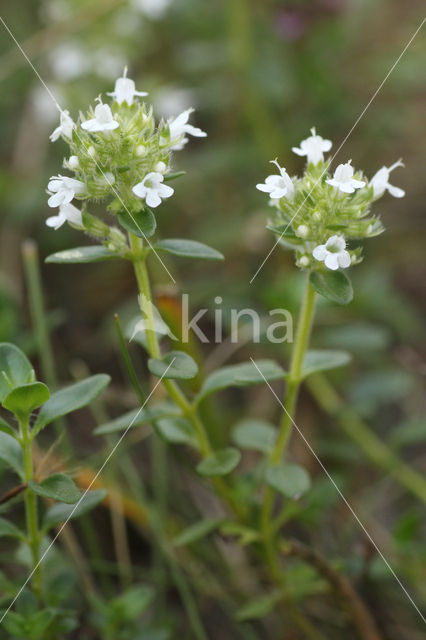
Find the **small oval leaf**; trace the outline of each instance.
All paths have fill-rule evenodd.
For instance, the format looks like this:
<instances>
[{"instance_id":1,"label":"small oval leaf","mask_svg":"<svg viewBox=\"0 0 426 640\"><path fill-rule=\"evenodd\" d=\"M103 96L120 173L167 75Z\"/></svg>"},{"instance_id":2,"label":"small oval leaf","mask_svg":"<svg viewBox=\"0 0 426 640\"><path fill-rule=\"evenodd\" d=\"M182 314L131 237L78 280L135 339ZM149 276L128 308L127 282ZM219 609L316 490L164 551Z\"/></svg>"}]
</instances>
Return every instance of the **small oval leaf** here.
<instances>
[{"instance_id":1,"label":"small oval leaf","mask_svg":"<svg viewBox=\"0 0 426 640\"><path fill-rule=\"evenodd\" d=\"M231 472L238 464L241 458L241 454L237 449L230 447L218 450L204 458L197 466L197 471L200 475L209 476L222 476Z\"/></svg>"},{"instance_id":2,"label":"small oval leaf","mask_svg":"<svg viewBox=\"0 0 426 640\"><path fill-rule=\"evenodd\" d=\"M99 490L91 491L83 495L75 505L68 505L63 503L59 503L54 505L48 509L44 516L43 523L43 529L46 531L53 527L70 519L76 518L86 513L100 504L105 498L108 492L100 488Z\"/></svg>"},{"instance_id":3,"label":"small oval leaf","mask_svg":"<svg viewBox=\"0 0 426 640\"><path fill-rule=\"evenodd\" d=\"M174 538L173 542L173 546L178 547L187 545L203 538L215 530L224 522L224 518L207 518L202 520L201 520L183 530L183 531Z\"/></svg>"},{"instance_id":4,"label":"small oval leaf","mask_svg":"<svg viewBox=\"0 0 426 640\"><path fill-rule=\"evenodd\" d=\"M26 539L24 533L20 531L20 529L10 522L4 518L0 517L0 537L13 537L22 540Z\"/></svg>"},{"instance_id":5,"label":"small oval leaf","mask_svg":"<svg viewBox=\"0 0 426 640\"><path fill-rule=\"evenodd\" d=\"M122 415L109 422L97 427L94 431L94 435L104 435L123 431L130 427L131 428L137 427L150 422L163 418L177 417L181 415L180 411L174 404L163 402L149 407L137 408Z\"/></svg>"},{"instance_id":6,"label":"small oval leaf","mask_svg":"<svg viewBox=\"0 0 426 640\"><path fill-rule=\"evenodd\" d=\"M158 242L155 246L156 249L175 255L182 257L195 258L209 260L224 260L224 256L216 250L202 243L196 241L183 239L165 239Z\"/></svg>"},{"instance_id":7,"label":"small oval leaf","mask_svg":"<svg viewBox=\"0 0 426 640\"><path fill-rule=\"evenodd\" d=\"M175 444L186 444L198 449L198 443L195 435L194 430L189 421L182 417L174 417L172 418L164 418L157 420L154 424L154 428L165 441Z\"/></svg>"},{"instance_id":8,"label":"small oval leaf","mask_svg":"<svg viewBox=\"0 0 426 640\"><path fill-rule=\"evenodd\" d=\"M110 381L110 376L103 374L97 374L53 393L49 400L43 405L40 411L32 430L32 436L35 437L41 429L58 418L85 406L94 400L103 390Z\"/></svg>"},{"instance_id":9,"label":"small oval leaf","mask_svg":"<svg viewBox=\"0 0 426 640\"><path fill-rule=\"evenodd\" d=\"M46 263L70 264L100 262L112 259L117 258L117 254L113 253L103 246L88 246L78 247L62 251L49 255L45 260Z\"/></svg>"},{"instance_id":10,"label":"small oval leaf","mask_svg":"<svg viewBox=\"0 0 426 640\"><path fill-rule=\"evenodd\" d=\"M287 497L295 499L301 494L305 493L310 487L310 479L309 475L305 469L299 465L284 463L283 466L272 466L267 468L266 475L266 481L268 485Z\"/></svg>"},{"instance_id":11,"label":"small oval leaf","mask_svg":"<svg viewBox=\"0 0 426 640\"><path fill-rule=\"evenodd\" d=\"M25 478L23 460L23 455L21 446L17 440L12 436L4 432L0 431L0 460L13 469L22 480Z\"/></svg>"},{"instance_id":12,"label":"small oval leaf","mask_svg":"<svg viewBox=\"0 0 426 640\"><path fill-rule=\"evenodd\" d=\"M81 498L81 493L71 478L64 474L59 473L48 477L40 483L33 481L28 481L28 486L38 495L45 498L49 498L55 500L68 504L75 504Z\"/></svg>"},{"instance_id":13,"label":"small oval leaf","mask_svg":"<svg viewBox=\"0 0 426 640\"><path fill-rule=\"evenodd\" d=\"M191 356L182 351L172 351L165 355L160 359L149 358L148 363L148 367L151 373L160 378L175 379L190 379L196 376L198 372L198 366Z\"/></svg>"},{"instance_id":14,"label":"small oval leaf","mask_svg":"<svg viewBox=\"0 0 426 640\"><path fill-rule=\"evenodd\" d=\"M3 402L3 407L20 417L27 417L35 409L39 407L49 399L50 395L48 387L44 384L40 382L33 382L16 388L7 395Z\"/></svg>"},{"instance_id":15,"label":"small oval leaf","mask_svg":"<svg viewBox=\"0 0 426 640\"><path fill-rule=\"evenodd\" d=\"M200 402L203 398L212 393L231 386L248 386L285 378L286 373L278 364L271 360L260 360L258 361L251 361L239 364L226 366L215 371L206 378L196 401Z\"/></svg>"},{"instance_id":16,"label":"small oval leaf","mask_svg":"<svg viewBox=\"0 0 426 640\"><path fill-rule=\"evenodd\" d=\"M301 379L303 379L316 372L328 370L346 365L351 361L351 355L345 351L331 350L308 350L305 355L302 368Z\"/></svg>"},{"instance_id":17,"label":"small oval leaf","mask_svg":"<svg viewBox=\"0 0 426 640\"><path fill-rule=\"evenodd\" d=\"M140 238L149 238L155 233L157 224L156 223L156 219L152 211L148 207L144 207L143 209L137 212L122 211L117 216L119 222L123 228Z\"/></svg>"},{"instance_id":18,"label":"small oval leaf","mask_svg":"<svg viewBox=\"0 0 426 640\"><path fill-rule=\"evenodd\" d=\"M9 393L15 388L35 381L35 374L32 366L25 354L18 348L14 345L9 343L0 343L0 402L2 402Z\"/></svg>"},{"instance_id":19,"label":"small oval leaf","mask_svg":"<svg viewBox=\"0 0 426 640\"><path fill-rule=\"evenodd\" d=\"M233 441L239 448L244 449L258 451L264 453L268 453L272 450L276 437L276 430L274 426L267 422L259 419L244 419L234 425L232 432L232 437Z\"/></svg>"},{"instance_id":20,"label":"small oval leaf","mask_svg":"<svg viewBox=\"0 0 426 640\"><path fill-rule=\"evenodd\" d=\"M312 287L319 294L331 301L341 304L347 304L351 302L353 298L353 290L351 282L348 277L344 272L338 270L334 271L326 270L328 271L315 271L311 272L309 280Z\"/></svg>"}]
</instances>

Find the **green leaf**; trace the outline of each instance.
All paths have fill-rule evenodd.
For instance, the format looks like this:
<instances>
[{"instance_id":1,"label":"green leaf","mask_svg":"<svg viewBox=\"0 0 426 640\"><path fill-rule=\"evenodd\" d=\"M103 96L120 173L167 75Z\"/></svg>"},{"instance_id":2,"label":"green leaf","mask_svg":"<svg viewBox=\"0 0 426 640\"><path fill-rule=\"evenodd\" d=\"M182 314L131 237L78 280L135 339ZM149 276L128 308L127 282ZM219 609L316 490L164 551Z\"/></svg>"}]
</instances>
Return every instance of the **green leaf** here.
<instances>
[{"instance_id":1,"label":"green leaf","mask_svg":"<svg viewBox=\"0 0 426 640\"><path fill-rule=\"evenodd\" d=\"M192 426L189 421L182 417L175 417L171 418L165 418L157 420L154 424L155 429L165 441L175 444L187 444L195 448L198 448L198 443Z\"/></svg>"},{"instance_id":2,"label":"green leaf","mask_svg":"<svg viewBox=\"0 0 426 640\"><path fill-rule=\"evenodd\" d=\"M123 621L128 621L132 623L141 616L151 603L155 596L155 589L149 585L135 585L130 587L125 591L108 603L109 613L112 618L116 618ZM145 632L143 636L145 639Z\"/></svg>"},{"instance_id":3,"label":"green leaf","mask_svg":"<svg viewBox=\"0 0 426 640\"><path fill-rule=\"evenodd\" d=\"M344 272L338 270L334 271L326 270L328 271L315 271L311 272L309 280L312 287L315 291L327 299L340 304L347 304L353 300L353 290L351 282L348 277Z\"/></svg>"},{"instance_id":4,"label":"green leaf","mask_svg":"<svg viewBox=\"0 0 426 640\"><path fill-rule=\"evenodd\" d=\"M33 382L16 388L7 395L3 402L3 407L20 417L25 418L35 409L42 405L49 399L50 395L48 387L44 384L40 382Z\"/></svg>"},{"instance_id":5,"label":"green leaf","mask_svg":"<svg viewBox=\"0 0 426 640\"><path fill-rule=\"evenodd\" d=\"M24 475L23 457L22 450L20 445L15 438L5 433L0 432L0 460L13 469L22 480L24 480L25 474Z\"/></svg>"},{"instance_id":6,"label":"green leaf","mask_svg":"<svg viewBox=\"0 0 426 640\"><path fill-rule=\"evenodd\" d=\"M329 350L308 350L305 355L302 368L301 379L303 379L316 372L328 370L346 365L351 361L351 355L345 351Z\"/></svg>"},{"instance_id":7,"label":"green leaf","mask_svg":"<svg viewBox=\"0 0 426 640\"><path fill-rule=\"evenodd\" d=\"M232 386L247 386L254 385L270 381L281 379L285 377L286 373L278 364L271 360L260 360L253 362L251 361L239 364L226 366L215 371L207 377L196 400L198 402L210 394L225 388Z\"/></svg>"},{"instance_id":8,"label":"green leaf","mask_svg":"<svg viewBox=\"0 0 426 640\"><path fill-rule=\"evenodd\" d=\"M178 547L185 546L203 538L216 529L224 522L224 518L207 518L199 521L185 529L173 539L173 546Z\"/></svg>"},{"instance_id":9,"label":"green leaf","mask_svg":"<svg viewBox=\"0 0 426 640\"><path fill-rule=\"evenodd\" d=\"M45 260L46 263L73 264L99 262L117 258L117 254L110 251L105 247L95 245L93 246L88 246L78 247L62 251L49 255Z\"/></svg>"},{"instance_id":10,"label":"green leaf","mask_svg":"<svg viewBox=\"0 0 426 640\"><path fill-rule=\"evenodd\" d=\"M51 528L68 520L76 518L88 512L97 506L103 501L107 494L107 490L95 490L82 495L83 496L76 505L70 505L59 503L54 505L48 509L44 516L43 523L43 529L46 531Z\"/></svg>"},{"instance_id":11,"label":"green leaf","mask_svg":"<svg viewBox=\"0 0 426 640\"><path fill-rule=\"evenodd\" d=\"M0 432L2 432L6 433L15 438L17 438L17 433L13 427L7 423L4 419L0 417Z\"/></svg>"},{"instance_id":12,"label":"green leaf","mask_svg":"<svg viewBox=\"0 0 426 640\"><path fill-rule=\"evenodd\" d=\"M165 239L160 241L155 245L155 249L163 251L175 255L183 257L194 258L209 260L224 260L224 256L216 250L202 243L196 241L183 239Z\"/></svg>"},{"instance_id":13,"label":"green leaf","mask_svg":"<svg viewBox=\"0 0 426 640\"><path fill-rule=\"evenodd\" d=\"M165 355L160 359L149 358L148 363L148 367L151 373L160 378L173 379L190 379L196 376L198 372L198 366L191 356L182 351L172 351Z\"/></svg>"},{"instance_id":14,"label":"green leaf","mask_svg":"<svg viewBox=\"0 0 426 640\"><path fill-rule=\"evenodd\" d=\"M0 343L0 403L2 403L6 396L15 388L35 381L35 375L31 364L23 352L14 345L9 343Z\"/></svg>"},{"instance_id":15,"label":"green leaf","mask_svg":"<svg viewBox=\"0 0 426 640\"><path fill-rule=\"evenodd\" d=\"M154 214L148 207L144 207L143 209L137 212L131 212L123 211L118 214L118 220L121 226L138 237L143 238L149 238L156 232L156 220Z\"/></svg>"},{"instance_id":16,"label":"green leaf","mask_svg":"<svg viewBox=\"0 0 426 640\"><path fill-rule=\"evenodd\" d=\"M264 453L268 453L272 450L276 437L276 430L274 426L267 422L259 419L243 419L233 426L232 433L232 437L233 441L239 448L244 449L258 451Z\"/></svg>"},{"instance_id":17,"label":"green leaf","mask_svg":"<svg viewBox=\"0 0 426 640\"><path fill-rule=\"evenodd\" d=\"M213 453L206 456L197 466L197 471L200 475L209 476L221 476L230 473L238 464L241 458L241 454L237 449L230 447L218 450Z\"/></svg>"},{"instance_id":18,"label":"green leaf","mask_svg":"<svg viewBox=\"0 0 426 640\"><path fill-rule=\"evenodd\" d=\"M266 474L266 481L268 485L287 497L296 499L301 494L305 493L310 487L310 478L306 470L300 465L284 463L283 466L272 466L267 469Z\"/></svg>"},{"instance_id":19,"label":"green leaf","mask_svg":"<svg viewBox=\"0 0 426 640\"><path fill-rule=\"evenodd\" d=\"M156 421L160 418L180 417L180 411L174 404L164 402L145 408L137 408L122 415L98 427L94 431L94 435L104 435L118 432L126 430L130 426L134 428L150 422Z\"/></svg>"},{"instance_id":20,"label":"green leaf","mask_svg":"<svg viewBox=\"0 0 426 640\"><path fill-rule=\"evenodd\" d=\"M242 622L250 620L262 618L271 613L282 597L281 592L276 592L269 595L256 597L247 602L236 612L235 617L237 621Z\"/></svg>"},{"instance_id":21,"label":"green leaf","mask_svg":"<svg viewBox=\"0 0 426 640\"><path fill-rule=\"evenodd\" d=\"M168 182L178 178L184 175L186 175L186 171L178 171L180 172L169 173L164 175L164 182Z\"/></svg>"},{"instance_id":22,"label":"green leaf","mask_svg":"<svg viewBox=\"0 0 426 640\"><path fill-rule=\"evenodd\" d=\"M4 518L0 517L0 537L12 537L22 540L26 539L24 533L17 527L15 525Z\"/></svg>"},{"instance_id":23,"label":"green leaf","mask_svg":"<svg viewBox=\"0 0 426 640\"><path fill-rule=\"evenodd\" d=\"M49 498L55 500L68 504L75 504L81 496L81 493L71 478L64 474L60 473L49 476L39 484L34 481L29 481L28 486L38 495L45 498Z\"/></svg>"},{"instance_id":24,"label":"green leaf","mask_svg":"<svg viewBox=\"0 0 426 640\"><path fill-rule=\"evenodd\" d=\"M110 381L110 376L103 374L98 374L69 386L54 393L50 398L42 407L37 418L32 430L32 436L34 437L47 425L60 417L83 407L90 403L97 397Z\"/></svg>"}]
</instances>

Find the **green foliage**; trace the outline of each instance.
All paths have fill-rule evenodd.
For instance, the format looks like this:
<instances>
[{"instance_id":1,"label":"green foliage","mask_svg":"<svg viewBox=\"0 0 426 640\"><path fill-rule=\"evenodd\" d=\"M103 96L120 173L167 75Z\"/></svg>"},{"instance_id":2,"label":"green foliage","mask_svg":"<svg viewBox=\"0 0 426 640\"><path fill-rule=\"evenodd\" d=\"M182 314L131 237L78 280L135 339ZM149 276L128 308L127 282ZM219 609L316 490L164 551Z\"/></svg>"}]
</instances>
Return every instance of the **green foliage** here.
<instances>
[{"instance_id":1,"label":"green foliage","mask_svg":"<svg viewBox=\"0 0 426 640\"><path fill-rule=\"evenodd\" d=\"M141 238L149 238L153 236L156 230L156 226L157 226L155 217L153 213L148 207L145 207L139 211L135 211L131 213L127 211L121 211L118 215L118 220L122 227L126 230Z\"/></svg>"},{"instance_id":2,"label":"green foliage","mask_svg":"<svg viewBox=\"0 0 426 640\"><path fill-rule=\"evenodd\" d=\"M23 454L21 446L14 437L6 433L0 432L0 460L2 461L17 473L20 478L24 480Z\"/></svg>"},{"instance_id":3,"label":"green foliage","mask_svg":"<svg viewBox=\"0 0 426 640\"><path fill-rule=\"evenodd\" d=\"M4 408L10 411L20 418L25 419L37 408L49 400L50 394L47 386L39 382L33 382L28 384L17 387L6 396L2 403Z\"/></svg>"},{"instance_id":4,"label":"green foliage","mask_svg":"<svg viewBox=\"0 0 426 640\"><path fill-rule=\"evenodd\" d=\"M0 343L0 402L2 403L8 394L13 390L18 387L31 383L35 381L35 373L29 361L22 351L12 344L6 343Z\"/></svg>"},{"instance_id":5,"label":"green foliage","mask_svg":"<svg viewBox=\"0 0 426 640\"><path fill-rule=\"evenodd\" d=\"M266 469L266 481L270 487L290 498L296 498L300 495L307 492L311 484L309 476L305 469L299 465L286 463L279 466L271 466Z\"/></svg>"},{"instance_id":6,"label":"green foliage","mask_svg":"<svg viewBox=\"0 0 426 640\"><path fill-rule=\"evenodd\" d=\"M231 365L218 369L209 375L204 382L196 401L199 402L206 397L211 394L231 386L238 386L242 387L254 385L284 378L285 374L284 370L277 364L271 360L259 360L254 363L250 361L242 364Z\"/></svg>"},{"instance_id":7,"label":"green foliage","mask_svg":"<svg viewBox=\"0 0 426 640\"><path fill-rule=\"evenodd\" d=\"M69 477L62 473L58 473L48 477L40 483L30 480L27 485L39 496L59 501L68 504L75 504L80 499L81 494L74 482Z\"/></svg>"},{"instance_id":8,"label":"green foliage","mask_svg":"<svg viewBox=\"0 0 426 640\"><path fill-rule=\"evenodd\" d=\"M182 257L195 258L209 260L224 260L224 256L216 250L202 243L193 240L175 239L166 239L156 242L155 249L158 250Z\"/></svg>"},{"instance_id":9,"label":"green foliage","mask_svg":"<svg viewBox=\"0 0 426 640\"><path fill-rule=\"evenodd\" d=\"M99 395L108 384L110 380L109 376L105 374L98 374L53 393L50 398L42 407L32 429L32 437L34 438L45 426L63 416L68 414L89 404Z\"/></svg>"},{"instance_id":10,"label":"green foliage","mask_svg":"<svg viewBox=\"0 0 426 640\"><path fill-rule=\"evenodd\" d=\"M198 442L192 426L187 419L180 417L167 417L165 418L160 418L154 422L154 428L159 435L167 442L175 444L185 444L198 449Z\"/></svg>"},{"instance_id":11,"label":"green foliage","mask_svg":"<svg viewBox=\"0 0 426 640\"><path fill-rule=\"evenodd\" d=\"M315 291L327 299L338 304L347 304L351 302L353 298L353 290L352 285L347 275L341 271L314 271L311 273L309 278L310 284Z\"/></svg>"},{"instance_id":12,"label":"green foliage","mask_svg":"<svg viewBox=\"0 0 426 640\"><path fill-rule=\"evenodd\" d=\"M346 365L351 361L351 355L343 351L319 350L310 350L305 353L302 370L301 378L303 379L312 374L321 371L326 371Z\"/></svg>"},{"instance_id":13,"label":"green foliage","mask_svg":"<svg viewBox=\"0 0 426 640\"><path fill-rule=\"evenodd\" d=\"M148 361L148 367L151 372L159 378L174 379L190 379L196 376L198 372L198 366L191 356L182 351L171 351L159 359L150 358Z\"/></svg>"},{"instance_id":14,"label":"green foliage","mask_svg":"<svg viewBox=\"0 0 426 640\"><path fill-rule=\"evenodd\" d=\"M70 264L101 262L116 258L117 256L105 247L101 246L88 246L86 247L78 247L71 249L61 251L48 256L45 261L47 263Z\"/></svg>"},{"instance_id":15,"label":"green foliage","mask_svg":"<svg viewBox=\"0 0 426 640\"><path fill-rule=\"evenodd\" d=\"M267 422L259 419L254 419L246 418L235 424L232 430L232 437L233 441L239 448L244 449L258 451L266 454L271 452L276 439L276 430L274 426Z\"/></svg>"},{"instance_id":16,"label":"green foliage","mask_svg":"<svg viewBox=\"0 0 426 640\"><path fill-rule=\"evenodd\" d=\"M180 410L174 405L169 402L160 402L149 407L137 408L126 413L96 428L93 432L97 435L106 435L126 430L131 424L131 428L137 427L147 423L159 420L161 418L171 418L180 416Z\"/></svg>"},{"instance_id":17,"label":"green foliage","mask_svg":"<svg viewBox=\"0 0 426 640\"><path fill-rule=\"evenodd\" d=\"M271 613L282 598L282 595L278 590L268 595L254 598L245 603L235 614L236 619L240 622L244 622L250 620L255 620L266 616Z\"/></svg>"},{"instance_id":18,"label":"green foliage","mask_svg":"<svg viewBox=\"0 0 426 640\"><path fill-rule=\"evenodd\" d=\"M223 449L219 449L205 457L197 466L197 471L200 475L207 476L220 476L227 475L237 467L241 458L240 452L236 449L231 447L228 447Z\"/></svg>"},{"instance_id":19,"label":"green foliage","mask_svg":"<svg viewBox=\"0 0 426 640\"><path fill-rule=\"evenodd\" d=\"M68 520L77 518L87 513L100 504L105 498L108 491L99 489L83 494L75 506L59 503L54 505L47 510L42 521L42 529L46 532L55 526L63 523Z\"/></svg>"}]
</instances>

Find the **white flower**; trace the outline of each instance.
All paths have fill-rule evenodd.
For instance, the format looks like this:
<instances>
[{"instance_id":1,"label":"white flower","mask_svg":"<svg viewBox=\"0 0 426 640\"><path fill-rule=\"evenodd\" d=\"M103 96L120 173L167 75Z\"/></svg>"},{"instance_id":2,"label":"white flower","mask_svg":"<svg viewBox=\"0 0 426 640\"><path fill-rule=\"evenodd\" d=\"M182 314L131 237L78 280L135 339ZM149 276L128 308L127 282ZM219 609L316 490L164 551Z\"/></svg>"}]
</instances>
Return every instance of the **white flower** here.
<instances>
[{"instance_id":1,"label":"white flower","mask_svg":"<svg viewBox=\"0 0 426 640\"><path fill-rule=\"evenodd\" d=\"M326 267L331 270L336 270L339 268L347 268L351 262L351 258L349 253L346 249L346 243L344 238L340 236L334 235L327 240L325 244L316 246L312 253L314 258L319 261L324 261Z\"/></svg>"},{"instance_id":2,"label":"white flower","mask_svg":"<svg viewBox=\"0 0 426 640\"><path fill-rule=\"evenodd\" d=\"M72 135L72 132L76 125L75 124L70 116L68 110L60 111L60 125L54 130L50 136L50 140L53 142L57 140L61 136L70 139Z\"/></svg>"},{"instance_id":3,"label":"white flower","mask_svg":"<svg viewBox=\"0 0 426 640\"><path fill-rule=\"evenodd\" d=\"M161 204L162 199L169 198L174 193L174 189L167 185L163 184L164 177L161 173L155 172L149 172L141 182L135 185L132 189L133 193L139 197L145 200L146 204L151 207L154 208Z\"/></svg>"},{"instance_id":4,"label":"white flower","mask_svg":"<svg viewBox=\"0 0 426 640\"><path fill-rule=\"evenodd\" d=\"M257 183L256 188L261 191L270 194L271 199L275 199L278 200L285 196L290 200L292 200L294 195L294 186L292 181L285 169L281 167L276 160L270 162L275 164L280 171L280 175L271 175L266 178L264 183Z\"/></svg>"},{"instance_id":5,"label":"white flower","mask_svg":"<svg viewBox=\"0 0 426 640\"><path fill-rule=\"evenodd\" d=\"M399 188L394 186L389 183L389 176L391 172L396 168L400 166L404 166L400 159L390 167L383 166L373 177L370 182L370 186L373 186L374 197L378 197L382 196L387 189L391 195L395 197L400 198L405 195L405 191Z\"/></svg>"},{"instance_id":6,"label":"white flower","mask_svg":"<svg viewBox=\"0 0 426 640\"><path fill-rule=\"evenodd\" d=\"M113 117L110 106L102 103L98 97L99 103L95 108L94 113L95 117L82 123L81 125L82 129L93 132L112 130L116 129L119 125L119 123L113 119Z\"/></svg>"},{"instance_id":7,"label":"white flower","mask_svg":"<svg viewBox=\"0 0 426 640\"><path fill-rule=\"evenodd\" d=\"M60 205L58 215L49 217L46 221L46 225L56 230L59 228L67 221L79 227L83 228L82 217L81 211L74 206L70 203Z\"/></svg>"},{"instance_id":8,"label":"white flower","mask_svg":"<svg viewBox=\"0 0 426 640\"><path fill-rule=\"evenodd\" d=\"M184 134L189 134L196 137L205 137L208 135L199 128L188 124L189 115L195 110L190 108L181 113L179 116L168 122L170 133L170 142L174 145L170 148L173 150L181 150L188 141L188 139Z\"/></svg>"},{"instance_id":9,"label":"white flower","mask_svg":"<svg viewBox=\"0 0 426 640\"><path fill-rule=\"evenodd\" d=\"M293 152L300 156L307 156L307 163L316 165L320 162L324 162L324 152L328 152L332 148L332 143L330 140L324 139L316 133L315 127L311 129L312 136L309 137L301 142L300 148L295 147L291 148Z\"/></svg>"},{"instance_id":10,"label":"white flower","mask_svg":"<svg viewBox=\"0 0 426 640\"><path fill-rule=\"evenodd\" d=\"M114 97L117 103L121 104L125 101L129 106L133 104L133 100L136 95L141 97L149 95L147 92L140 92L135 90L135 84L133 80L127 77L127 68L126 66L123 73L123 77L118 78L115 83L114 92L106 94L113 97Z\"/></svg>"},{"instance_id":11,"label":"white flower","mask_svg":"<svg viewBox=\"0 0 426 640\"><path fill-rule=\"evenodd\" d=\"M85 192L86 188L85 184L78 180L65 176L60 175L51 177L51 178L48 184L48 191L51 197L47 200L50 207L55 207L70 203L76 194L81 194Z\"/></svg>"},{"instance_id":12,"label":"white flower","mask_svg":"<svg viewBox=\"0 0 426 640\"><path fill-rule=\"evenodd\" d=\"M68 168L72 170L75 170L80 168L79 157L75 155L71 155L65 163Z\"/></svg>"},{"instance_id":13,"label":"white flower","mask_svg":"<svg viewBox=\"0 0 426 640\"><path fill-rule=\"evenodd\" d=\"M325 180L327 183L345 193L353 193L357 189L364 187L367 183L353 178L354 173L354 169L351 165L351 161L347 162L349 163L341 164L335 170L333 178Z\"/></svg>"}]
</instances>

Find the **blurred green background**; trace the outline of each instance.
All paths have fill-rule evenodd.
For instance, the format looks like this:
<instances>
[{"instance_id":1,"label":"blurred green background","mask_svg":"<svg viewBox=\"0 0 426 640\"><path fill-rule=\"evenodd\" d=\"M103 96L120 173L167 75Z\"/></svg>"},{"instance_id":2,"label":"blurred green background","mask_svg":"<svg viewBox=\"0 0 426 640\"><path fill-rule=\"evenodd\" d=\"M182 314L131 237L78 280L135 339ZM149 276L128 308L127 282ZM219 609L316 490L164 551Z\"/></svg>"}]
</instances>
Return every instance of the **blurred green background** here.
<instances>
[{"instance_id":1,"label":"blurred green background","mask_svg":"<svg viewBox=\"0 0 426 640\"><path fill-rule=\"evenodd\" d=\"M264 225L268 214L265 198L254 186L271 172L268 162L276 156L291 174L303 171L303 161L290 151L315 127L337 149L424 18L424 0L214 0L22 0L2 6L3 18L60 104L76 118L79 110L86 110L99 93L110 91L126 63L138 89L148 91L158 115L168 116L194 105L193 123L208 132L208 139L193 139L175 158L175 168L188 173L174 184L175 196L157 210L160 235L205 241L225 253L226 261L218 266L167 261L178 284L173 285L158 261L150 260L163 309L176 309L181 291L190 293L193 310L207 306L212 312L203 327L211 331L215 295L223 297L223 307L253 307L266 315L268 309L284 306L292 311L297 304L300 283L290 256L277 247L253 283L248 283L275 241ZM347 347L355 356L350 371L332 376L335 385L382 438L419 470L426 462L424 317L426 312L425 123L426 84L425 80L426 28L421 30L335 159L336 163L350 160L369 175L402 157L406 167L392 174L392 182L407 190L403 201L386 196L377 205L387 232L365 243L365 262L353 270L355 300L347 309L320 304L314 345ZM64 226L56 233L44 225L49 212L45 187L50 176L61 172L65 143L48 141L59 117L52 100L4 28L0 24L0 128L1 150L0 191L0 339L17 342L30 353L34 350L21 257L22 240L33 237L42 256L83 243L79 233ZM69 379L83 360L92 372L111 372L116 391L125 383L113 328L113 312L125 313L134 302L135 286L130 266L113 262L78 266L42 265L42 275L60 378ZM426 600L424 573L416 560L425 558L419 504L387 482L306 396L300 417L327 465L338 475L365 515L378 517L377 536L386 542L385 530L396 533L390 547L419 599ZM246 412L277 420L278 410L267 388L225 397L224 425ZM336 512L332 523L343 530L338 542L327 538L330 522L323 522L319 541L343 554L361 535L347 513ZM398 604L390 616L401 616L414 635L409 607L383 567L375 569ZM286 360L269 344L241 346L240 356L262 355ZM309 454L295 436L292 453L321 478ZM223 355L213 344L202 346L206 356L219 363ZM110 399L111 413L117 413L117 394Z\"/></svg>"}]
</instances>

